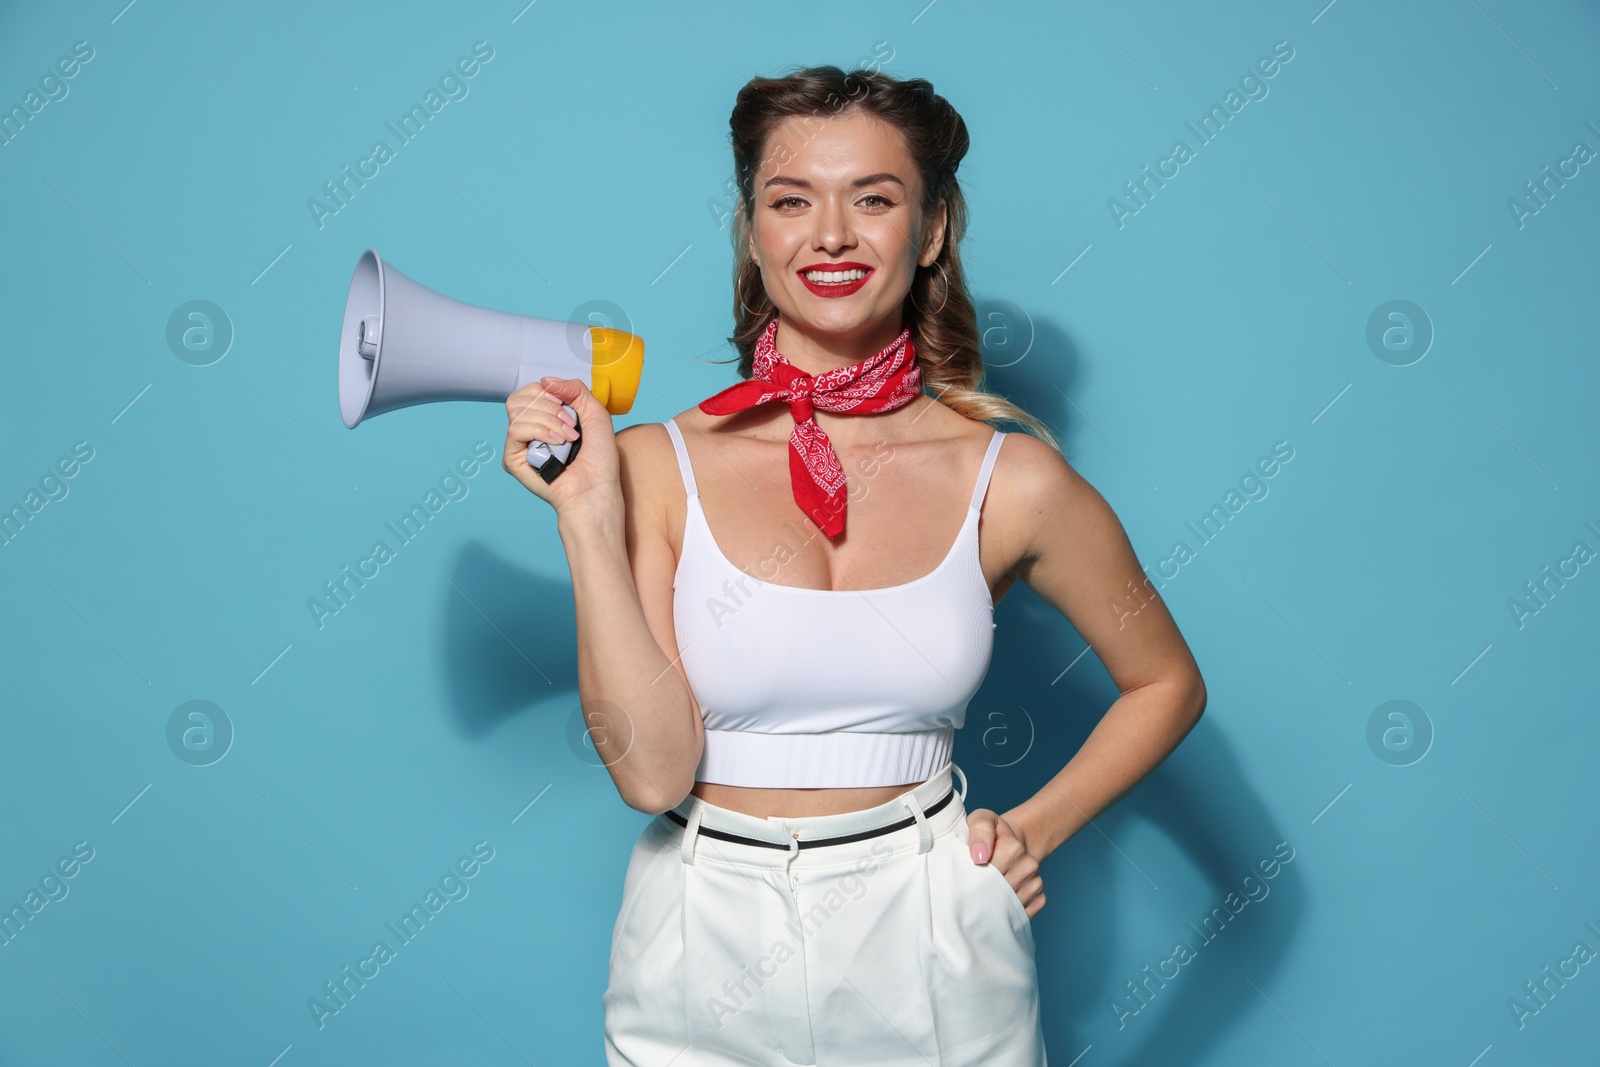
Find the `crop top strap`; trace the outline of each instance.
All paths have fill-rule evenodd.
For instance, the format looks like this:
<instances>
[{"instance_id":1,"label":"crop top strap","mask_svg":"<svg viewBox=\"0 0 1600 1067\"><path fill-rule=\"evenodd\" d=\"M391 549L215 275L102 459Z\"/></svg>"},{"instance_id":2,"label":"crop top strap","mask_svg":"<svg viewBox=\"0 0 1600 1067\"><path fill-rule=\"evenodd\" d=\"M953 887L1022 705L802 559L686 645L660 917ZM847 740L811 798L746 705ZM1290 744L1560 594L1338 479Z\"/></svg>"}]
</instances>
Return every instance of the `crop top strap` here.
<instances>
[{"instance_id":1,"label":"crop top strap","mask_svg":"<svg viewBox=\"0 0 1600 1067\"><path fill-rule=\"evenodd\" d=\"M698 495L697 487L684 440L674 418L665 420L664 425L673 443L678 464L687 495L691 497Z\"/></svg>"},{"instance_id":2,"label":"crop top strap","mask_svg":"<svg viewBox=\"0 0 1600 1067\"><path fill-rule=\"evenodd\" d=\"M973 492L969 507L973 509L981 510L987 488L1004 434L996 429L988 445Z\"/></svg>"}]
</instances>

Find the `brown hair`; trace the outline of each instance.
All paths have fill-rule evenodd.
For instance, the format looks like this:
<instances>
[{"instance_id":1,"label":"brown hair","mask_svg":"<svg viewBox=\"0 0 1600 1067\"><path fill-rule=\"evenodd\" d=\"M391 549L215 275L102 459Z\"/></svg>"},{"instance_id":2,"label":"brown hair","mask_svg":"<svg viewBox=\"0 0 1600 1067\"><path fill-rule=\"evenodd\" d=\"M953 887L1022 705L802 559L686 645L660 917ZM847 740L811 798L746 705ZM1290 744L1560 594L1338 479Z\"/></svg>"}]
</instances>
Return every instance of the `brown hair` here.
<instances>
[{"instance_id":1,"label":"brown hair","mask_svg":"<svg viewBox=\"0 0 1600 1067\"><path fill-rule=\"evenodd\" d=\"M968 131L959 113L924 78L898 79L866 67L847 72L833 64L801 68L779 78L753 77L740 89L729 122L738 191L731 229L735 255L734 286L735 331L728 339L739 350L738 372L745 380L751 376L754 344L775 309L763 285L759 265L746 254L754 209L753 184L773 129L785 118L865 112L900 130L923 181L925 215L935 213L942 199L947 213L945 239L935 264L917 269L904 306L904 322L909 325L926 389L961 415L984 422L1003 421L1018 424L1059 450L1053 434L1041 421L1002 396L981 389L984 369L975 312L966 284L958 247L966 228L967 204L955 172L969 147Z\"/></svg>"}]
</instances>

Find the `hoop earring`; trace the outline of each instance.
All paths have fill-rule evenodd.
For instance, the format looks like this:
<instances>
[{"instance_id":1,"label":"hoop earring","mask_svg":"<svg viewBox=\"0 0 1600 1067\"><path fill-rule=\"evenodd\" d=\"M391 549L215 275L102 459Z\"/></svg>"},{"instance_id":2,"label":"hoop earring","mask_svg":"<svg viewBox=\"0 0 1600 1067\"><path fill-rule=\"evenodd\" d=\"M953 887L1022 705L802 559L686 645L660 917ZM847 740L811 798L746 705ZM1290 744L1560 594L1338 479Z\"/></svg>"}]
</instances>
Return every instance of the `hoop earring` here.
<instances>
[{"instance_id":1,"label":"hoop earring","mask_svg":"<svg viewBox=\"0 0 1600 1067\"><path fill-rule=\"evenodd\" d=\"M908 298L916 310L925 317L931 318L940 313L947 302L950 288L947 273L942 263L936 260L935 265L939 268L940 276L944 281L943 290L943 297L938 309L931 313L924 311L908 293Z\"/></svg>"}]
</instances>

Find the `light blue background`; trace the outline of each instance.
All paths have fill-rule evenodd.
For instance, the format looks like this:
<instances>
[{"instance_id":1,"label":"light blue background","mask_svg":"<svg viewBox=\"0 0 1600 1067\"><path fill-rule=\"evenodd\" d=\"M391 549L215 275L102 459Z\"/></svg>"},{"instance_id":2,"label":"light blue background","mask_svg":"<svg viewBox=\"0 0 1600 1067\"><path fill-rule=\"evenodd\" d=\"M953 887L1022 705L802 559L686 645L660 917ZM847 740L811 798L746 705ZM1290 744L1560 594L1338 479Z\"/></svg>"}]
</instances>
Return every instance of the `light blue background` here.
<instances>
[{"instance_id":1,"label":"light blue background","mask_svg":"<svg viewBox=\"0 0 1600 1067\"><path fill-rule=\"evenodd\" d=\"M1586 565L1520 627L1507 603L1581 541L1600 549L1595 409L1600 171L1588 164L1520 227L1507 204L1580 141L1600 150L1600 14L1583 3L1280 4L766 5L697 2L336 5L280 0L10 5L0 19L0 104L9 110L79 40L95 55L0 153L4 205L0 506L12 507L80 440L95 454L0 553L5 623L0 904L9 909L79 840L95 855L0 953L0 1064L598 1064L607 949L629 847L645 821L568 742L575 708L571 591L551 512L491 463L321 629L306 605L481 440L499 448L505 412L479 403L419 407L346 431L335 403L335 351L349 272L368 245L422 284L479 305L562 319L588 300L614 301L649 347L644 391L621 425L664 419L732 380L730 355L727 114L745 78L807 63L888 59L890 74L928 77L969 123L970 281L987 310L1015 304L992 381L1060 429L1072 462L1112 504L1151 571L1183 539L1195 553L1162 587L1210 687L1207 716L1161 770L1043 863L1049 904L1034 921L1052 1064L1568 1064L1591 1061L1600 1031L1600 966L1586 966L1520 1029L1507 1002L1600 925L1595 706L1600 570ZM957 744L977 808L1016 805L1065 764L1117 691L1068 623L1022 588L1001 604L995 663ZM469 887L320 1031L306 1005L479 840L495 850ZM480 39L495 55L419 136L319 229L306 205ZM1136 1016L1112 1006L1282 841L1296 858ZM225 759L194 768L167 747L168 718L196 698L221 706L237 731ZM1424 359L1395 367L1367 346L1368 317L1390 299L1415 301L1437 333ZM194 367L167 347L168 317L196 298L221 306L236 334L224 359ZM1421 761L1395 767L1368 747L1368 718L1395 698L1419 705L1434 735ZM1209 145L1185 130L1281 40L1295 53ZM1294 455L1208 544L1188 529L1282 440ZM1120 229L1106 203L1181 137L1197 155Z\"/></svg>"}]
</instances>

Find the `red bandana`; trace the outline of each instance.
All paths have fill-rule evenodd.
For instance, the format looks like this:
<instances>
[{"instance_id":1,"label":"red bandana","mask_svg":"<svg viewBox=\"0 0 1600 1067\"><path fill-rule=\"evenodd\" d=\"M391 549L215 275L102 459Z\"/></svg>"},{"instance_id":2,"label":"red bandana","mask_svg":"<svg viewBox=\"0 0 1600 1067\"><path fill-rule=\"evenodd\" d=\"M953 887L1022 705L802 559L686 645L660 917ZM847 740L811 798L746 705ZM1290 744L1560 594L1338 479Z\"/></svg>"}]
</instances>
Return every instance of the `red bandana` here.
<instances>
[{"instance_id":1,"label":"red bandana","mask_svg":"<svg viewBox=\"0 0 1600 1067\"><path fill-rule=\"evenodd\" d=\"M894 410L920 396L922 378L908 326L885 349L860 362L812 376L797 370L774 346L779 316L775 314L755 342L751 378L723 390L701 402L699 408L710 415L727 415L771 401L788 402L795 425L790 436L789 464L795 501L831 540L843 533L846 507L845 473L829 438L814 419L814 409L835 413L867 414Z\"/></svg>"}]
</instances>

